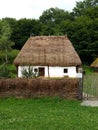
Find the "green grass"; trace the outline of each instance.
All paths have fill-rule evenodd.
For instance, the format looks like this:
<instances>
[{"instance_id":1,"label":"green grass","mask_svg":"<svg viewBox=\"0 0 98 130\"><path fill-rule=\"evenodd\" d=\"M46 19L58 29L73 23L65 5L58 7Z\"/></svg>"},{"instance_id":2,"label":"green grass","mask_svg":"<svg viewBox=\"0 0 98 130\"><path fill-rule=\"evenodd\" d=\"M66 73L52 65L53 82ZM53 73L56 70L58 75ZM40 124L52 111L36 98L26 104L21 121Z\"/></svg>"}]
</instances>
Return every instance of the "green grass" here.
<instances>
[{"instance_id":1,"label":"green grass","mask_svg":"<svg viewBox=\"0 0 98 130\"><path fill-rule=\"evenodd\" d=\"M96 108L80 106L80 101L68 100L61 99L56 97L57 98L51 98L33 99L18 99L12 98L0 99L0 130L98 130L98 108Z\"/></svg>"}]
</instances>

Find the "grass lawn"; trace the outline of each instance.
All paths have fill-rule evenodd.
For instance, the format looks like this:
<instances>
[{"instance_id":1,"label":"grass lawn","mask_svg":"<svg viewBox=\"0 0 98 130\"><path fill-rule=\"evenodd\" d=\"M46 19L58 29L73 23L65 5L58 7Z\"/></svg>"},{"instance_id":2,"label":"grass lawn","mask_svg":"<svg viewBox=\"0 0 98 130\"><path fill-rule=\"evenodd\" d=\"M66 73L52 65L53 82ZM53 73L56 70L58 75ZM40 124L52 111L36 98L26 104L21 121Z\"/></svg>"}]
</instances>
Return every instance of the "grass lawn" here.
<instances>
[{"instance_id":1,"label":"grass lawn","mask_svg":"<svg viewBox=\"0 0 98 130\"><path fill-rule=\"evenodd\" d=\"M6 98L0 99L0 130L98 130L98 109L96 106L95 108L89 107L80 106L80 101L68 100L61 99L56 97L57 98L51 98L33 99L24 99Z\"/></svg>"}]
</instances>

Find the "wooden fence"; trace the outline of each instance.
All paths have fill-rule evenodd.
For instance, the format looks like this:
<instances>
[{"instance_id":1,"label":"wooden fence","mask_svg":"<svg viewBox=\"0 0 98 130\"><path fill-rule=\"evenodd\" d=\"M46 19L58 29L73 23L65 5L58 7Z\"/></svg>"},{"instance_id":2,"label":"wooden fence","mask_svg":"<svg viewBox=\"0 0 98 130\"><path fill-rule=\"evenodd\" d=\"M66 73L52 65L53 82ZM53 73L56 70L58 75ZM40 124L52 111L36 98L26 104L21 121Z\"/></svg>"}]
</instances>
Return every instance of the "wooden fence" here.
<instances>
[{"instance_id":1,"label":"wooden fence","mask_svg":"<svg viewBox=\"0 0 98 130\"><path fill-rule=\"evenodd\" d=\"M98 100L98 75L94 76L84 76L83 81L83 98L86 100Z\"/></svg>"},{"instance_id":2,"label":"wooden fence","mask_svg":"<svg viewBox=\"0 0 98 130\"><path fill-rule=\"evenodd\" d=\"M36 97L44 97L48 96L51 97L58 96L63 98L74 99L72 98L76 99L80 99L80 95L79 92L80 92L78 79L72 78L53 79L49 78L36 78L26 79L17 78L13 79L0 79L0 97L8 97L10 96L19 97L17 98L22 97L28 98L31 97L29 98Z\"/></svg>"}]
</instances>

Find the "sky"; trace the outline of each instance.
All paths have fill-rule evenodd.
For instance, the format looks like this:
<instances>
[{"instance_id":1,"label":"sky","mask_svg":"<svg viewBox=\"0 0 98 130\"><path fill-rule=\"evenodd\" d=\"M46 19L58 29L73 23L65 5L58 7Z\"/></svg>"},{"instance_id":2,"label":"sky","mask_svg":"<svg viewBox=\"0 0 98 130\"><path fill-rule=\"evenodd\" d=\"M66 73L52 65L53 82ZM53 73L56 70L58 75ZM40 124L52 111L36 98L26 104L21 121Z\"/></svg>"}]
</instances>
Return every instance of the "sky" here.
<instances>
[{"instance_id":1,"label":"sky","mask_svg":"<svg viewBox=\"0 0 98 130\"><path fill-rule=\"evenodd\" d=\"M45 10L50 8L53 7L53 8L58 7L60 9L65 9L63 10L71 12L72 10L76 5L76 1L79 2L77 1L81 1L83 0L0 0L0 19L7 17L12 18L20 19L22 18L37 19L40 17Z\"/></svg>"}]
</instances>

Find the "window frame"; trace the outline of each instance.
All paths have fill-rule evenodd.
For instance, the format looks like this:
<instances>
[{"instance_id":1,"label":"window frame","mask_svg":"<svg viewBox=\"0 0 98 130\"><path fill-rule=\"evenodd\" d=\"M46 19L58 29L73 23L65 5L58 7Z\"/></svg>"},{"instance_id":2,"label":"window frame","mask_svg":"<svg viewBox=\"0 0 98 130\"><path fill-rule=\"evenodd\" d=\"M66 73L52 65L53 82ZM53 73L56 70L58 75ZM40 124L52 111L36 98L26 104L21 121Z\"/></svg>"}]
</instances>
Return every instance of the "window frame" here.
<instances>
[{"instance_id":1,"label":"window frame","mask_svg":"<svg viewBox=\"0 0 98 130\"><path fill-rule=\"evenodd\" d=\"M68 73L68 69L66 68L64 68L63 71L64 74Z\"/></svg>"}]
</instances>

